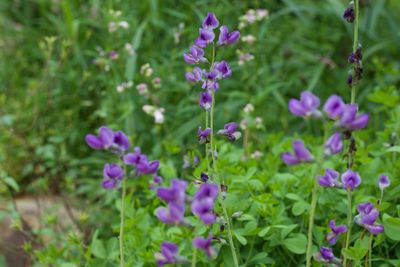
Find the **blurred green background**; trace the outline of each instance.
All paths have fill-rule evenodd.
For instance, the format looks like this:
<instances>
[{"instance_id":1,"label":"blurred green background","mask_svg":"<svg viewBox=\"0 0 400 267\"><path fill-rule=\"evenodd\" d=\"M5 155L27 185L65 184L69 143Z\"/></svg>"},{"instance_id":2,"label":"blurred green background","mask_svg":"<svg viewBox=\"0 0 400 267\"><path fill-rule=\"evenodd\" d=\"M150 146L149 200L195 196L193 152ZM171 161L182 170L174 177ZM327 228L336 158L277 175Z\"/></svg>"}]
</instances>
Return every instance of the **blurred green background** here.
<instances>
[{"instance_id":1,"label":"blurred green background","mask_svg":"<svg viewBox=\"0 0 400 267\"><path fill-rule=\"evenodd\" d=\"M250 9L267 9L270 13L267 17L240 30L243 36L251 34L257 39L253 44L240 42L234 47L218 51L218 57L229 61L233 70L233 78L223 82L219 91L216 110L216 124L221 127L227 121L239 121L242 108L248 103L252 103L268 134L278 136L302 133L306 127L302 121L288 114L287 101L304 90L310 90L323 99L334 93L341 95L348 101L350 93L345 81L350 67L345 60L352 49L353 27L341 18L348 1L332 0L199 1L148 0L144 1L76 0L2 0L0 4L0 178L5 182L0 188L4 194L10 188L14 197L24 195L67 195L78 206L87 205L87 213L91 214L89 225L103 215L90 213L105 192L96 192L105 156L101 153L91 151L84 142L85 135L103 125L125 130L134 142L154 158L160 158L164 165L164 173L181 175L182 156L196 148L196 128L202 124L203 115L198 106L198 88L187 83L183 75L190 70L181 58L197 35L197 31L205 14L210 10L231 29L238 27L239 19ZM363 110L370 112L372 118L367 136L372 139L378 137L383 142L393 142L393 134L399 131L400 39L400 0L361 0L360 39L364 53L364 77L358 88L357 101ZM165 123L157 124L142 108L146 103L165 108ZM147 99L138 93L136 86L146 82L151 88L151 97ZM264 133L260 133L253 146L262 150L266 146ZM255 59L239 64L239 53L250 52ZM149 63L154 73L149 77L140 73L141 65ZM117 86L132 81L132 86L119 93ZM152 79L161 77L161 86L151 86ZM112 22L122 25L113 30Z\"/></svg>"}]
</instances>

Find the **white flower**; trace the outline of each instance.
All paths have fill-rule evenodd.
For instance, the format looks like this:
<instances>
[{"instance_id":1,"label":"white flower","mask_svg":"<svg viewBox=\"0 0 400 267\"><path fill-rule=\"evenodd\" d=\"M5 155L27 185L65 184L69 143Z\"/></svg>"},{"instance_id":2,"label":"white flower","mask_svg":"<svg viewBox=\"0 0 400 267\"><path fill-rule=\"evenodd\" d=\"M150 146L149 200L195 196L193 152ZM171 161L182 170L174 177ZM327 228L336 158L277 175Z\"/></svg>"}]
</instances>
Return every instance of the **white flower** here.
<instances>
[{"instance_id":1,"label":"white flower","mask_svg":"<svg viewBox=\"0 0 400 267\"><path fill-rule=\"evenodd\" d=\"M126 21L120 21L118 25L120 25L118 26L124 29L130 28L129 27L129 23Z\"/></svg>"},{"instance_id":2,"label":"white flower","mask_svg":"<svg viewBox=\"0 0 400 267\"><path fill-rule=\"evenodd\" d=\"M250 113L253 111L254 111L254 106L250 103L249 103L244 107L243 111L244 109L244 112L249 114Z\"/></svg>"}]
</instances>

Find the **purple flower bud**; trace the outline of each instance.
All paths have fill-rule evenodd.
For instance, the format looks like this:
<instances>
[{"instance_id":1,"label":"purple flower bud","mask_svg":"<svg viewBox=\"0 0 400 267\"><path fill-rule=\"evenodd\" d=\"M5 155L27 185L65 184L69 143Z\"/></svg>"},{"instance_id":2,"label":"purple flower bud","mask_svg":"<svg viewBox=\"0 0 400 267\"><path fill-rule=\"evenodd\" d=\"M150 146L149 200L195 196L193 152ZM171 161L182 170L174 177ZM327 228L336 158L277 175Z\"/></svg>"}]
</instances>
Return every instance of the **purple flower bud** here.
<instances>
[{"instance_id":1,"label":"purple flower bud","mask_svg":"<svg viewBox=\"0 0 400 267\"><path fill-rule=\"evenodd\" d=\"M319 107L320 103L320 99L310 92L306 91L305 91L303 92L302 92L300 97L300 101L296 99L291 99L289 102L288 107L291 113L296 116L307 117L313 116L314 117L320 117L320 112L316 109Z\"/></svg>"},{"instance_id":2,"label":"purple flower bud","mask_svg":"<svg viewBox=\"0 0 400 267\"><path fill-rule=\"evenodd\" d=\"M198 46L194 45L190 48L189 53L185 53L183 57L184 57L185 62L189 64L197 64L197 63L206 61L205 57L204 56L204 50Z\"/></svg>"},{"instance_id":3,"label":"purple flower bud","mask_svg":"<svg viewBox=\"0 0 400 267\"><path fill-rule=\"evenodd\" d=\"M329 222L329 226L331 230L331 234L330 232L326 237L327 242L331 245L332 245L336 244L338 236L343 233L347 232L347 227L346 225L342 225L336 226L336 224L334 220L332 220Z\"/></svg>"},{"instance_id":4,"label":"purple flower bud","mask_svg":"<svg viewBox=\"0 0 400 267\"><path fill-rule=\"evenodd\" d=\"M348 78L347 76L346 82L348 86L351 86L353 82L353 77L352 73L349 73Z\"/></svg>"},{"instance_id":5,"label":"purple flower bud","mask_svg":"<svg viewBox=\"0 0 400 267\"><path fill-rule=\"evenodd\" d=\"M239 40L240 36L240 32L238 31L229 32L228 27L224 25L220 27L220 33L218 41L218 45L229 45L235 43Z\"/></svg>"},{"instance_id":6,"label":"purple flower bud","mask_svg":"<svg viewBox=\"0 0 400 267\"><path fill-rule=\"evenodd\" d=\"M187 80L191 82L198 82L202 80L202 75L203 71L198 67L195 67L193 70L193 72L189 72L185 74L186 80Z\"/></svg>"},{"instance_id":7,"label":"purple flower bud","mask_svg":"<svg viewBox=\"0 0 400 267\"><path fill-rule=\"evenodd\" d=\"M351 53L348 58L348 62L352 64L354 63L358 60L355 54L356 53Z\"/></svg>"},{"instance_id":8,"label":"purple flower bud","mask_svg":"<svg viewBox=\"0 0 400 267\"><path fill-rule=\"evenodd\" d=\"M219 78L223 78L224 79L229 77L232 75L232 71L229 65L226 61L222 60L224 61L219 62L215 62L214 67L215 70L217 71L218 75L217 77Z\"/></svg>"},{"instance_id":9,"label":"purple flower bud","mask_svg":"<svg viewBox=\"0 0 400 267\"><path fill-rule=\"evenodd\" d=\"M351 1L345 10L343 14L343 17L347 22L352 23L354 21L355 17L354 5L353 1Z\"/></svg>"},{"instance_id":10,"label":"purple flower bud","mask_svg":"<svg viewBox=\"0 0 400 267\"><path fill-rule=\"evenodd\" d=\"M389 177L383 174L382 173L379 177L378 181L378 185L381 190L383 191L386 187L390 186L390 181Z\"/></svg>"},{"instance_id":11,"label":"purple flower bud","mask_svg":"<svg viewBox=\"0 0 400 267\"><path fill-rule=\"evenodd\" d=\"M360 213L356 216L355 216L354 220L357 224L366 228L371 234L375 234L375 235L383 232L384 230L384 226L379 224L375 224L379 216L379 211L374 207L372 203L368 202L366 203L362 203L357 206L357 211Z\"/></svg>"},{"instance_id":12,"label":"purple flower bud","mask_svg":"<svg viewBox=\"0 0 400 267\"><path fill-rule=\"evenodd\" d=\"M212 94L210 92L206 91L207 92L202 92L200 95L199 103L200 107L204 108L205 110L209 110L211 108L212 104Z\"/></svg>"},{"instance_id":13,"label":"purple flower bud","mask_svg":"<svg viewBox=\"0 0 400 267\"><path fill-rule=\"evenodd\" d=\"M361 179L360 175L356 172L351 171L350 169L341 175L341 179L343 184L343 188L353 190L358 187L361 183Z\"/></svg>"},{"instance_id":14,"label":"purple flower bud","mask_svg":"<svg viewBox=\"0 0 400 267\"><path fill-rule=\"evenodd\" d=\"M337 119L342 115L343 111L344 111L345 105L341 97L336 95L333 95L328 98L323 107L324 112L326 112L326 113L330 119L336 120Z\"/></svg>"},{"instance_id":15,"label":"purple flower bud","mask_svg":"<svg viewBox=\"0 0 400 267\"><path fill-rule=\"evenodd\" d=\"M113 131L110 128L103 126L99 129L99 135L97 136L90 134L86 135L86 141L88 145L92 148L97 150L102 149L108 149L113 145L114 135Z\"/></svg>"},{"instance_id":16,"label":"purple flower bud","mask_svg":"<svg viewBox=\"0 0 400 267\"><path fill-rule=\"evenodd\" d=\"M111 189L116 187L118 182L119 181L123 179L124 174L124 170L118 164L114 163L110 164L105 164L103 170L103 176L104 178L102 184L103 188L107 189Z\"/></svg>"},{"instance_id":17,"label":"purple flower bud","mask_svg":"<svg viewBox=\"0 0 400 267\"><path fill-rule=\"evenodd\" d=\"M325 155L331 155L336 154L342 151L343 147L343 143L341 138L341 134L337 132L335 132L325 143L324 145L325 149L324 151Z\"/></svg>"},{"instance_id":18,"label":"purple flower bud","mask_svg":"<svg viewBox=\"0 0 400 267\"><path fill-rule=\"evenodd\" d=\"M201 180L205 183L209 180L209 177L206 173L202 172L200 176Z\"/></svg>"},{"instance_id":19,"label":"purple flower bud","mask_svg":"<svg viewBox=\"0 0 400 267\"><path fill-rule=\"evenodd\" d=\"M338 181L339 173L336 171L332 169L327 168L325 171L325 175L321 176L318 177L318 182L320 186L327 187L337 187L340 185Z\"/></svg>"},{"instance_id":20,"label":"purple flower bud","mask_svg":"<svg viewBox=\"0 0 400 267\"><path fill-rule=\"evenodd\" d=\"M205 29L209 29L211 30L217 28L219 26L219 22L214 13L210 12L209 12L203 21L202 26Z\"/></svg>"},{"instance_id":21,"label":"purple flower bud","mask_svg":"<svg viewBox=\"0 0 400 267\"><path fill-rule=\"evenodd\" d=\"M310 152L305 146L303 141L299 140L294 140L292 144L293 149L295 153L286 152L281 155L281 159L288 165L294 165L298 164L302 162L306 162L313 161L313 157Z\"/></svg>"},{"instance_id":22,"label":"purple flower bud","mask_svg":"<svg viewBox=\"0 0 400 267\"><path fill-rule=\"evenodd\" d=\"M192 242L193 246L199 249L204 251L207 256L207 257L211 258L215 255L215 251L213 247L212 246L212 235L209 235L209 238L195 237Z\"/></svg>"},{"instance_id":23,"label":"purple flower bud","mask_svg":"<svg viewBox=\"0 0 400 267\"><path fill-rule=\"evenodd\" d=\"M240 132L236 131L237 127L237 125L235 122L231 122L224 125L224 129L218 131L217 134L220 134L226 136L229 140L233 142L234 141L240 138L241 134Z\"/></svg>"},{"instance_id":24,"label":"purple flower bud","mask_svg":"<svg viewBox=\"0 0 400 267\"><path fill-rule=\"evenodd\" d=\"M153 182L158 185L161 185L163 181L163 178L162 177L158 175L154 175L153 178Z\"/></svg>"},{"instance_id":25,"label":"purple flower bud","mask_svg":"<svg viewBox=\"0 0 400 267\"><path fill-rule=\"evenodd\" d=\"M215 35L213 31L211 30L200 28L199 31L199 36L195 41L195 45L202 48L205 48L208 44L213 42L215 37Z\"/></svg>"},{"instance_id":26,"label":"purple flower bud","mask_svg":"<svg viewBox=\"0 0 400 267\"><path fill-rule=\"evenodd\" d=\"M208 143L209 141L209 136L211 132L211 129L209 128L207 128L203 131L200 126L198 129L198 138L199 144L201 144Z\"/></svg>"},{"instance_id":27,"label":"purple flower bud","mask_svg":"<svg viewBox=\"0 0 400 267\"><path fill-rule=\"evenodd\" d=\"M155 259L158 267L164 266L164 265L168 264L172 264L177 262L176 258L177 256L178 251L178 247L176 244L169 242L163 242L161 245L161 253L159 252L155 253Z\"/></svg>"}]
</instances>

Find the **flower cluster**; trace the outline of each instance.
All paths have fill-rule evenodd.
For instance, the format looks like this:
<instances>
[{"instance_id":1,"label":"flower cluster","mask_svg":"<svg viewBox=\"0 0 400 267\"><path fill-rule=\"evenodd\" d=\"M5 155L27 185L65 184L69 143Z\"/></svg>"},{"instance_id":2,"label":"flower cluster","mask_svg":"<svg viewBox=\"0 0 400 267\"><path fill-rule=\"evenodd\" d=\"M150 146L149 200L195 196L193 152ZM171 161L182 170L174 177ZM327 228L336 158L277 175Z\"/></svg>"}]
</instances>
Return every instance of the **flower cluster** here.
<instances>
[{"instance_id":1,"label":"flower cluster","mask_svg":"<svg viewBox=\"0 0 400 267\"><path fill-rule=\"evenodd\" d=\"M341 175L341 183L338 181L339 173L336 171L332 169L327 168L325 171L325 175L317 176L318 182L322 187L342 187L345 189L353 190L358 187L361 183L361 178L359 174L358 173L351 170L348 170Z\"/></svg>"},{"instance_id":2,"label":"flower cluster","mask_svg":"<svg viewBox=\"0 0 400 267\"><path fill-rule=\"evenodd\" d=\"M376 220L378 219L379 215L379 210L374 207L372 203L368 202L366 203L362 203L357 206L357 210L359 214L354 218L354 220L358 225L362 226L367 229L370 233L376 235L383 232L385 227L381 224L376 224Z\"/></svg>"},{"instance_id":3,"label":"flower cluster","mask_svg":"<svg viewBox=\"0 0 400 267\"><path fill-rule=\"evenodd\" d=\"M98 135L90 134L86 135L85 140L90 147L96 150L107 150L117 155L124 164L129 165L133 165L135 168L135 175L138 176L145 174L150 174L154 175L153 180L156 184L161 184L162 179L157 173L159 165L159 161L148 161L147 156L140 153L140 148L136 147L133 153L126 153L130 147L130 143L128 138L124 132L120 131L115 132L111 129L105 126L100 127ZM105 163L103 170L103 180L102 184L103 188L108 189L116 188L125 175L124 169L118 163Z\"/></svg>"}]
</instances>

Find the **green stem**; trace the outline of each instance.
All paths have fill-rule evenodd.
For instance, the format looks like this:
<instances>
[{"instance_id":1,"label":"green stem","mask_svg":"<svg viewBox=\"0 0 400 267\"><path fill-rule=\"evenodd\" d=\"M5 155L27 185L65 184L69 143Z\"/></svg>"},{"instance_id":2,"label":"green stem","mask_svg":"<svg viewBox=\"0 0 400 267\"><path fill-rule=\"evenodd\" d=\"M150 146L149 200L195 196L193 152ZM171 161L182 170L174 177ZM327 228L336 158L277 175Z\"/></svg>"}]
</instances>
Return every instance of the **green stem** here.
<instances>
[{"instance_id":1,"label":"green stem","mask_svg":"<svg viewBox=\"0 0 400 267\"><path fill-rule=\"evenodd\" d=\"M194 246L193 249L193 253L191 267L196 267L196 262L197 250Z\"/></svg>"},{"instance_id":2,"label":"green stem","mask_svg":"<svg viewBox=\"0 0 400 267\"><path fill-rule=\"evenodd\" d=\"M355 53L357 49L358 45L358 37L359 19L359 0L355 0L354 11L355 9L355 17L354 30L353 49L353 53ZM356 83L352 83L351 92L351 103L355 103L356 91Z\"/></svg>"},{"instance_id":3,"label":"green stem","mask_svg":"<svg viewBox=\"0 0 400 267\"><path fill-rule=\"evenodd\" d=\"M348 229L346 234L347 234L346 238L345 249L348 249L350 242L351 233L352 219L352 201L351 188L347 189L348 210L347 213L347 223ZM346 267L347 259L345 255L344 258L343 266Z\"/></svg>"},{"instance_id":4,"label":"green stem","mask_svg":"<svg viewBox=\"0 0 400 267\"><path fill-rule=\"evenodd\" d=\"M373 234L370 234L368 246L368 257L367 255L368 262L366 259L365 265L366 267L370 266L372 267L372 248Z\"/></svg>"},{"instance_id":5,"label":"green stem","mask_svg":"<svg viewBox=\"0 0 400 267\"><path fill-rule=\"evenodd\" d=\"M234 266L237 267L239 266L238 260L234 243L233 239L232 228L229 216L228 215L226 208L224 204L224 200L222 198L221 194L219 194L219 201L221 206L223 210L224 215L227 222L227 226L228 236L230 247L234 263Z\"/></svg>"},{"instance_id":6,"label":"green stem","mask_svg":"<svg viewBox=\"0 0 400 267\"><path fill-rule=\"evenodd\" d=\"M122 185L122 195L121 199L122 203L121 202L120 217L121 221L120 222L120 232L119 237L120 255L120 266L123 267L125 266L124 261L124 224L125 210L125 206L126 186L126 176L123 180Z\"/></svg>"},{"instance_id":7,"label":"green stem","mask_svg":"<svg viewBox=\"0 0 400 267\"><path fill-rule=\"evenodd\" d=\"M207 170L211 169L210 168L209 151L209 144L207 143L205 144L206 154L206 158ZM209 114L207 110L205 112L206 116L205 117L205 124L206 124L205 126L206 130L209 126ZM211 139L212 137L212 132L211 134Z\"/></svg>"}]
</instances>

